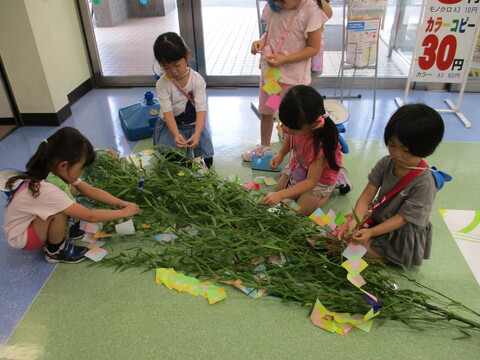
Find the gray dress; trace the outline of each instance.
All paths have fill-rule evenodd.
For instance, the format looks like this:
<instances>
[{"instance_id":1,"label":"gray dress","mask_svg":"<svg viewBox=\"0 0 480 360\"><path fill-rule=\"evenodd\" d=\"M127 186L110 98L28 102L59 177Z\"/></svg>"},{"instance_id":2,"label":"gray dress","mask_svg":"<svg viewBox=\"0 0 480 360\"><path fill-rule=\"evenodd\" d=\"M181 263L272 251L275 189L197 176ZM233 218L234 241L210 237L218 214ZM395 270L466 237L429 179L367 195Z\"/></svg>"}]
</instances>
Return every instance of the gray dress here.
<instances>
[{"instance_id":1,"label":"gray dress","mask_svg":"<svg viewBox=\"0 0 480 360\"><path fill-rule=\"evenodd\" d=\"M430 171L425 171L418 175L396 195L377 208L372 215L376 224L383 222L397 214L401 215L408 223L390 233L375 237L371 245L373 249L391 262L408 267L413 265L420 266L423 259L429 259L432 240L432 227L429 218L436 192L436 187L434 178ZM382 197L388 193L402 177L393 176L394 162L390 156L386 156L377 162L368 177L370 183L379 189L378 198Z\"/></svg>"}]
</instances>

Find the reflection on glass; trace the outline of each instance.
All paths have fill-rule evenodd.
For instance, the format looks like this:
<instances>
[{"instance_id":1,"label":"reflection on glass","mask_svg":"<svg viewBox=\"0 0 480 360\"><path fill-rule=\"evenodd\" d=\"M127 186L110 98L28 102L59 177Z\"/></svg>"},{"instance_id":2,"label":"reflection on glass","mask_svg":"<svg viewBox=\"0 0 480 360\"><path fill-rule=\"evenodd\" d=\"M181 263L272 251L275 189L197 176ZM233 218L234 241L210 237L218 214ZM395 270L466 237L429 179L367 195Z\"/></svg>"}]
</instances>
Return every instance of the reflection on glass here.
<instances>
[{"instance_id":1,"label":"reflection on glass","mask_svg":"<svg viewBox=\"0 0 480 360\"><path fill-rule=\"evenodd\" d=\"M204 0L202 3L202 16L204 29L204 39L206 59L206 67L207 75L221 75L225 76L236 75L260 75L260 70L258 66L259 57L255 56L250 53L251 43L259 38L259 34L257 4L258 3L260 11L266 3L265 1L245 0L239 0L235 1L227 0Z\"/></svg>"},{"instance_id":2,"label":"reflection on glass","mask_svg":"<svg viewBox=\"0 0 480 360\"><path fill-rule=\"evenodd\" d=\"M153 53L152 49L154 41L159 34L168 31L179 32L179 25L177 13L176 0L148 1L144 4L139 0L104 0L97 2L86 0L89 4L90 16L94 30L102 74L108 76L152 75Z\"/></svg>"}]
</instances>

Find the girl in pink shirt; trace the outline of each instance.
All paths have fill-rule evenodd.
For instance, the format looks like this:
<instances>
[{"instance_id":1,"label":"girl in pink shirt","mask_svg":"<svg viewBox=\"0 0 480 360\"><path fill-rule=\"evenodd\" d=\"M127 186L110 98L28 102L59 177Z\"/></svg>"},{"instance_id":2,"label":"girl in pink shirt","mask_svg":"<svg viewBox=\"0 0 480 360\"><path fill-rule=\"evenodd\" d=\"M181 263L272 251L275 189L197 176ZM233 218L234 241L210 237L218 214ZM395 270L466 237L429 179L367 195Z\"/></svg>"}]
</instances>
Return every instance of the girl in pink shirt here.
<instances>
[{"instance_id":1,"label":"girl in pink shirt","mask_svg":"<svg viewBox=\"0 0 480 360\"><path fill-rule=\"evenodd\" d=\"M308 0L269 0L263 11L262 16L267 25L266 30L261 39L253 42L250 49L252 54L262 53L261 67L262 71L259 89L259 106L258 110L261 116L261 143L254 148L243 153L242 157L244 161L251 161L253 153L260 154L264 148L270 146L270 142L274 123L273 117L275 109L265 104L269 96L262 87L266 84L263 73L270 67L275 67L281 72L281 76L277 81L282 90L277 94L282 98L291 86L303 84L308 86L311 82L311 58L319 52L323 26L329 18L319 7L316 1Z\"/></svg>"},{"instance_id":2,"label":"girl in pink shirt","mask_svg":"<svg viewBox=\"0 0 480 360\"><path fill-rule=\"evenodd\" d=\"M285 156L291 152L291 157L289 166L285 168L273 192L263 198L258 202L273 207L285 198L294 198L300 207L303 214L308 215L325 204L335 188L342 162L341 147L339 141L339 134L336 126L325 110L322 96L313 88L309 86L299 85L291 88L286 94L280 105L279 112L279 118L283 125L285 133L285 139L277 155L272 158L270 162L271 169L275 169L282 163Z\"/></svg>"}]
</instances>

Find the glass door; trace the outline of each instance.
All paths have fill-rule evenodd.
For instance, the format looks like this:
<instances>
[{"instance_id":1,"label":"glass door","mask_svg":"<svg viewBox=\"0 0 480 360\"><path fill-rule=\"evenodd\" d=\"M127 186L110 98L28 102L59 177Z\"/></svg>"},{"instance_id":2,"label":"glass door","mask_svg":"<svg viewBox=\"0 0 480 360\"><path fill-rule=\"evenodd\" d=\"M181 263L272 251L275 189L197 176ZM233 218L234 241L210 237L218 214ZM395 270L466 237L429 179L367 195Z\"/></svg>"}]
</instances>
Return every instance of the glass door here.
<instances>
[{"instance_id":1,"label":"glass door","mask_svg":"<svg viewBox=\"0 0 480 360\"><path fill-rule=\"evenodd\" d=\"M259 38L258 11L262 2L257 0L81 0L76 0L82 20L94 77L98 86L150 86L154 84L154 60L152 48L154 41L159 34L169 31L180 33L186 42L192 53L190 65L202 75L210 86L258 85L258 59L250 53L250 43Z\"/></svg>"},{"instance_id":2,"label":"glass door","mask_svg":"<svg viewBox=\"0 0 480 360\"><path fill-rule=\"evenodd\" d=\"M230 86L253 85L257 87L260 75L259 62L259 55L254 56L250 53L251 43L260 38L259 16L267 1L255 0L203 0L201 1L192 1L196 39L199 72L205 77L208 85Z\"/></svg>"}]
</instances>

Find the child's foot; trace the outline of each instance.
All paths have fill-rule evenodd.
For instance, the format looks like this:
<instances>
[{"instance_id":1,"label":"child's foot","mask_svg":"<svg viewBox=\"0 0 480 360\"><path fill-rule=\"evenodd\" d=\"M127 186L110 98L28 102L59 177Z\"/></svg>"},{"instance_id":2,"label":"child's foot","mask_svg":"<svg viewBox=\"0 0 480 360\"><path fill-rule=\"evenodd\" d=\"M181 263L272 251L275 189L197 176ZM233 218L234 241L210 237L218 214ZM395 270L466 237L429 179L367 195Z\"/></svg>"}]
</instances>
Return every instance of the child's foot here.
<instances>
[{"instance_id":1,"label":"child's foot","mask_svg":"<svg viewBox=\"0 0 480 360\"><path fill-rule=\"evenodd\" d=\"M78 223L72 223L72 224L69 228L69 239L71 240L75 240L80 239L84 236L85 232L84 231L80 229L80 222L76 222Z\"/></svg>"},{"instance_id":2,"label":"child's foot","mask_svg":"<svg viewBox=\"0 0 480 360\"><path fill-rule=\"evenodd\" d=\"M258 156L260 156L265 148L270 147L259 144L255 146L257 147L251 149L247 151L242 154L242 158L244 161L251 162L254 153Z\"/></svg>"},{"instance_id":3,"label":"child's foot","mask_svg":"<svg viewBox=\"0 0 480 360\"><path fill-rule=\"evenodd\" d=\"M74 245L71 241L65 241L58 250L52 253L46 249L45 252L45 260L48 262L53 264L62 262L65 263L77 263L85 260L85 254L89 249L85 247L79 246Z\"/></svg>"},{"instance_id":4,"label":"child's foot","mask_svg":"<svg viewBox=\"0 0 480 360\"><path fill-rule=\"evenodd\" d=\"M344 167L341 167L339 172L339 176L336 184L336 188L340 191L341 194L346 194L352 190L353 188L351 181L349 177L348 172Z\"/></svg>"}]
</instances>

